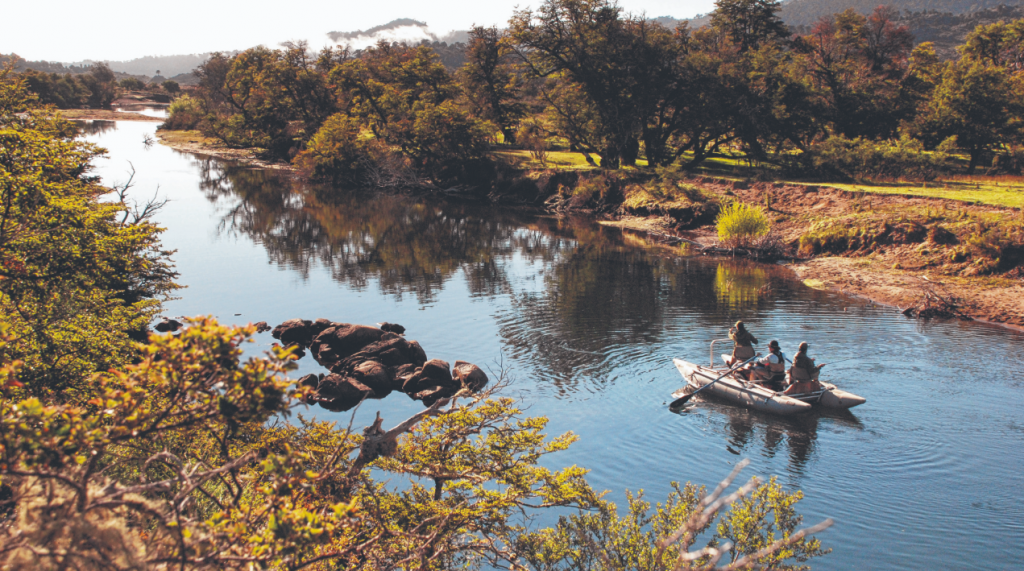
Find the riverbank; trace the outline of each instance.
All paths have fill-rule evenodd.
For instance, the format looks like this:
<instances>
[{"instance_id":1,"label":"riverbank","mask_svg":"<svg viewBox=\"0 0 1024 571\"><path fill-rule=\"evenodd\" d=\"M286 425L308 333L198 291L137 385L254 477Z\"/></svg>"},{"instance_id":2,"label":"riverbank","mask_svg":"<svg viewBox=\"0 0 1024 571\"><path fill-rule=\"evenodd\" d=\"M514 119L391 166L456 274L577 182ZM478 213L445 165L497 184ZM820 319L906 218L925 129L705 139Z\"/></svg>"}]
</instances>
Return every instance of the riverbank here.
<instances>
[{"instance_id":1,"label":"riverbank","mask_svg":"<svg viewBox=\"0 0 1024 571\"><path fill-rule=\"evenodd\" d=\"M110 109L67 109L58 111L65 119L74 120L128 121L163 122L164 118L132 112L117 111Z\"/></svg>"},{"instance_id":2,"label":"riverbank","mask_svg":"<svg viewBox=\"0 0 1024 571\"><path fill-rule=\"evenodd\" d=\"M287 163L271 162L260 159L253 149L230 148L215 138L205 136L201 132L193 130L185 131L174 131L158 129L156 135L159 142L175 150L182 152L212 156L220 159L244 163L256 167L284 171L296 171L294 167Z\"/></svg>"},{"instance_id":3,"label":"riverbank","mask_svg":"<svg viewBox=\"0 0 1024 571\"><path fill-rule=\"evenodd\" d=\"M1019 239L1022 223L1020 210L931 197L872 194L818 186L736 182L698 178L688 182L717 201L738 200L763 207L772 221L773 234L795 259L788 266L807 286L861 296L912 314L974 319L1024 329L1024 275L1013 256L1021 255L1010 235ZM708 248L720 245L713 225L708 224L681 230L675 218L664 214L639 216L619 213L601 223L661 235L678 235Z\"/></svg>"}]
</instances>

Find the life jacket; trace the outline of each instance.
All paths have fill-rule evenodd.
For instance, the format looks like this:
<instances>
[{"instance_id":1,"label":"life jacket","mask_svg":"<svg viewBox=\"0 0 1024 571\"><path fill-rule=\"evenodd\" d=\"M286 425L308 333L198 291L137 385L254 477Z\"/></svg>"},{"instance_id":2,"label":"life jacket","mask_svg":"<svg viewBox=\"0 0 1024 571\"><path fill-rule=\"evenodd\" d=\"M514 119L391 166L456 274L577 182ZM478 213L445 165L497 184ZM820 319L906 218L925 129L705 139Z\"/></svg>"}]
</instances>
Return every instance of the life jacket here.
<instances>
[{"instance_id":1,"label":"life jacket","mask_svg":"<svg viewBox=\"0 0 1024 571\"><path fill-rule=\"evenodd\" d=\"M793 382L802 381L809 381L813 379L812 375L817 371L809 371L802 367L797 367L795 364L799 359L799 355L794 361L794 365L790 368L790 375ZM810 361L813 367L813 361L804 356L804 360Z\"/></svg>"},{"instance_id":2,"label":"life jacket","mask_svg":"<svg viewBox=\"0 0 1024 571\"><path fill-rule=\"evenodd\" d=\"M781 351L777 354L773 353L777 358L778 356L779 363L771 363L769 360L768 367L769 371L773 372L773 375L785 372L785 360L783 355Z\"/></svg>"},{"instance_id":3,"label":"life jacket","mask_svg":"<svg viewBox=\"0 0 1024 571\"><path fill-rule=\"evenodd\" d=\"M748 360L755 356L755 350L750 346L742 346L738 345L734 347L732 354L734 361L738 363Z\"/></svg>"}]
</instances>

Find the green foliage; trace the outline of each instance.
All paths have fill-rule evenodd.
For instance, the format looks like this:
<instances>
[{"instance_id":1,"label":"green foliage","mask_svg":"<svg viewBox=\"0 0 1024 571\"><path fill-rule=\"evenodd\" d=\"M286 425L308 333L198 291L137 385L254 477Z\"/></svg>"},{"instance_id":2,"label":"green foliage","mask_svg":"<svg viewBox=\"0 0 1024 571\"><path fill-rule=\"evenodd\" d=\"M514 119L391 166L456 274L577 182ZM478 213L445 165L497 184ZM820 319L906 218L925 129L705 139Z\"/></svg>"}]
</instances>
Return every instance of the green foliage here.
<instances>
[{"instance_id":1,"label":"green foliage","mask_svg":"<svg viewBox=\"0 0 1024 571\"><path fill-rule=\"evenodd\" d=\"M718 514L713 510L710 518L702 518L706 495L705 489L688 483L683 487L673 482L673 488L664 504L658 503L653 506L645 500L642 491L636 495L627 493L627 511L620 517L615 504L608 502L599 503L596 511L560 518L557 528L524 535L519 541L527 562L537 571L610 571L624 569L666 570L700 568L709 563L711 553L725 543L732 543L732 561L755 554L777 540L792 538L801 519L792 508L802 497L801 492L787 493L773 480L754 489L751 496L735 503L719 518L715 533L707 542L704 555L688 561L680 558L680 551L687 552L700 536L710 530ZM764 557L755 557L753 562L770 569L807 569L796 564L828 553L817 539L801 539ZM676 538L680 545L669 548L671 538Z\"/></svg>"},{"instance_id":2,"label":"green foliage","mask_svg":"<svg viewBox=\"0 0 1024 571\"><path fill-rule=\"evenodd\" d=\"M41 111L28 97L24 81L7 70L0 72L0 199L7 206L0 215L0 322L12 337L1 357L25 361L22 377L37 395L59 390L62 398L76 399L75 387L80 387L91 373L127 363L135 353L131 334L144 331L163 299L175 288L167 254L159 248L160 229L147 220L152 209L136 209L126 202L127 187L118 190L115 201L99 199L111 191L86 174L90 161L102 151L78 140L75 125Z\"/></svg>"},{"instance_id":3,"label":"green foliage","mask_svg":"<svg viewBox=\"0 0 1024 571\"><path fill-rule=\"evenodd\" d=\"M169 93L173 94L177 93L181 91L180 85L176 81L172 80L165 80L160 84L163 89Z\"/></svg>"},{"instance_id":4,"label":"green foliage","mask_svg":"<svg viewBox=\"0 0 1024 571\"><path fill-rule=\"evenodd\" d=\"M336 183L355 184L363 182L367 167L367 162L372 160L368 152L369 142L361 137L361 124L357 119L339 113L330 117L310 140L304 150L295 157L293 163L308 176L318 180L328 180Z\"/></svg>"},{"instance_id":5,"label":"green foliage","mask_svg":"<svg viewBox=\"0 0 1024 571\"><path fill-rule=\"evenodd\" d=\"M189 130L196 129L200 124L203 118L203 112L200 101L188 95L183 95L172 102L168 108L168 117L160 127L161 129L172 130Z\"/></svg>"},{"instance_id":6,"label":"green foliage","mask_svg":"<svg viewBox=\"0 0 1024 571\"><path fill-rule=\"evenodd\" d=\"M267 422L301 404L308 391L283 376L295 368L289 352L277 349L265 358L242 359L242 347L256 329L223 327L210 319L196 319L179 335L153 336L138 364L99 376L92 386L92 398L80 405L47 405L35 397L22 397L19 362L6 362L0 372L0 476L13 492L15 526L0 526L0 564L21 566L56 561L78 568L103 568L117 561L174 564L183 568L335 568L341 561L360 569L394 568L414 560L423 569L449 569L456 565L515 560L516 516L539 508L560 506L587 509L598 500L577 466L555 471L538 466L545 455L563 450L576 438L570 434L548 441L542 433L546 419L522 418L510 399L478 399L440 409L444 402L411 418L391 432L381 431L379 422L358 437L331 424L300 419L296 424ZM370 468L385 477L376 481Z\"/></svg>"},{"instance_id":7,"label":"green foliage","mask_svg":"<svg viewBox=\"0 0 1024 571\"><path fill-rule=\"evenodd\" d=\"M809 162L809 167L805 167L804 174L831 180L933 180L942 172L955 139L943 143L935 153L926 153L923 143L906 135L897 140L879 141L857 138L851 140L836 134L810 148L803 160Z\"/></svg>"},{"instance_id":8,"label":"green foliage","mask_svg":"<svg viewBox=\"0 0 1024 571\"><path fill-rule=\"evenodd\" d=\"M505 143L515 144L518 124L528 112L522 96L524 81L513 62L514 49L508 38L498 31L496 27L487 28L476 26L470 32L470 40L466 48L467 63L459 70L459 79L478 116L495 124L503 134Z\"/></svg>"},{"instance_id":9,"label":"green foliage","mask_svg":"<svg viewBox=\"0 0 1024 571\"><path fill-rule=\"evenodd\" d=\"M128 77L119 81L118 84L122 89L133 91L138 91L146 89L146 84L142 81L137 78L133 77Z\"/></svg>"},{"instance_id":10,"label":"green foliage","mask_svg":"<svg viewBox=\"0 0 1024 571\"><path fill-rule=\"evenodd\" d=\"M770 222L761 207L736 201L725 206L718 215L716 219L716 225L719 238L723 243L738 247L751 245L755 239L767 235L770 230Z\"/></svg>"},{"instance_id":11,"label":"green foliage","mask_svg":"<svg viewBox=\"0 0 1024 571\"><path fill-rule=\"evenodd\" d=\"M396 149L411 160L416 170L437 182L448 182L473 178L481 168L487 169L484 160L487 150L488 129L482 122L466 113L457 103L458 87L453 77L427 47L410 48L382 43L365 51L362 58L348 61L336 66L329 77L344 92L348 102L348 112L359 119L380 141Z\"/></svg>"},{"instance_id":12,"label":"green foliage","mask_svg":"<svg viewBox=\"0 0 1024 571\"><path fill-rule=\"evenodd\" d=\"M87 104L91 93L83 83L70 74L62 75L55 73L48 74L29 70L21 75L29 91L37 96L40 103L53 105L61 109L77 108Z\"/></svg>"}]
</instances>

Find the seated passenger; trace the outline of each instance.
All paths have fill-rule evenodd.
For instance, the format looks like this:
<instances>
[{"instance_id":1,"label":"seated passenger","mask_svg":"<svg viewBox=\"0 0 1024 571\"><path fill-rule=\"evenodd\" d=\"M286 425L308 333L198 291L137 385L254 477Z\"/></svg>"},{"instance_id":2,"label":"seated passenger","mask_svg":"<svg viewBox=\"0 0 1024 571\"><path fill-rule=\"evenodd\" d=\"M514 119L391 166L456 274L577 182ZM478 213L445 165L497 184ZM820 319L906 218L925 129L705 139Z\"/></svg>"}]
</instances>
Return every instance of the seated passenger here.
<instances>
[{"instance_id":1,"label":"seated passenger","mask_svg":"<svg viewBox=\"0 0 1024 571\"><path fill-rule=\"evenodd\" d=\"M741 321L737 321L734 327L729 330L729 338L734 341L734 348L732 354L732 358L727 362L728 366L732 367L749 359L756 355L752 346L757 344L758 340L745 329L745 324Z\"/></svg>"},{"instance_id":2,"label":"seated passenger","mask_svg":"<svg viewBox=\"0 0 1024 571\"><path fill-rule=\"evenodd\" d=\"M799 345L798 353L794 357L793 364L789 371L790 380L792 384L783 392L788 395L808 393L819 390L821 386L817 379L819 374L820 368L825 365L815 366L814 360L808 357L807 353L809 346L805 341Z\"/></svg>"},{"instance_id":3,"label":"seated passenger","mask_svg":"<svg viewBox=\"0 0 1024 571\"><path fill-rule=\"evenodd\" d=\"M784 380L785 376L785 357L781 350L777 340L773 340L768 344L769 354L755 361L751 368L751 380L757 382L777 382L781 384Z\"/></svg>"}]
</instances>

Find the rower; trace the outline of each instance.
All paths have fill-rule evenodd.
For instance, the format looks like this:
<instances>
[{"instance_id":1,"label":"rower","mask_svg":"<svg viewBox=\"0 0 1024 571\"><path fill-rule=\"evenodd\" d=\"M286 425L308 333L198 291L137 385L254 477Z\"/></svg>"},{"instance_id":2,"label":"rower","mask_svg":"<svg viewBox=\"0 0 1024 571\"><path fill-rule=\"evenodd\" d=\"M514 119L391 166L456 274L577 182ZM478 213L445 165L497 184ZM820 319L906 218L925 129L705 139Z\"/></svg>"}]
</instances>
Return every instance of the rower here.
<instances>
[{"instance_id":1,"label":"rower","mask_svg":"<svg viewBox=\"0 0 1024 571\"><path fill-rule=\"evenodd\" d=\"M781 350L777 340L773 340L768 344L769 354L755 361L751 369L751 380L755 382L777 384L781 385L785 379L785 357Z\"/></svg>"},{"instance_id":2,"label":"rower","mask_svg":"<svg viewBox=\"0 0 1024 571\"><path fill-rule=\"evenodd\" d=\"M727 364L731 367L737 364L748 360L756 355L752 346L757 344L758 340L750 333L746 329L743 321L737 321L734 327L729 330L729 338L734 341L734 347L731 358Z\"/></svg>"},{"instance_id":3,"label":"rower","mask_svg":"<svg viewBox=\"0 0 1024 571\"><path fill-rule=\"evenodd\" d=\"M813 359L809 358L807 354L809 347L808 343L802 342L799 346L798 351L794 358L789 373L791 384L784 392L784 394L800 394L812 392L819 390L821 386L818 380L820 370L824 365L816 366Z\"/></svg>"}]
</instances>

